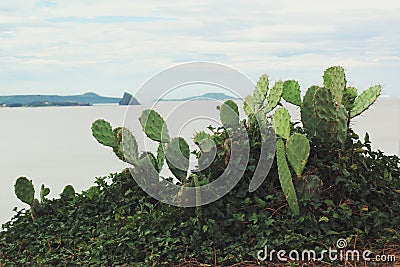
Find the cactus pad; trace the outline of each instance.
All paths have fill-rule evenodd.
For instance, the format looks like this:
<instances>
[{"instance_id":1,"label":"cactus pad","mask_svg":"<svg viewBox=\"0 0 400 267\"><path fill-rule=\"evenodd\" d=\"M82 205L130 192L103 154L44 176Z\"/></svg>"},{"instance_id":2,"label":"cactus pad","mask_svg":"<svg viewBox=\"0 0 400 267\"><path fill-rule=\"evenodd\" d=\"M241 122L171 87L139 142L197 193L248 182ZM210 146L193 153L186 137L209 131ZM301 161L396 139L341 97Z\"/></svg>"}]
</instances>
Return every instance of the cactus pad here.
<instances>
[{"instance_id":1,"label":"cactus pad","mask_svg":"<svg viewBox=\"0 0 400 267\"><path fill-rule=\"evenodd\" d=\"M255 108L254 99L252 95L248 95L245 99L243 109L247 116L250 116L254 114L255 112Z\"/></svg>"},{"instance_id":2,"label":"cactus pad","mask_svg":"<svg viewBox=\"0 0 400 267\"><path fill-rule=\"evenodd\" d=\"M29 205L32 205L34 198L35 191L34 188L32 181L27 179L26 177L19 177L16 181L15 185L14 186L14 190L17 197L19 199L23 202Z\"/></svg>"},{"instance_id":3,"label":"cactus pad","mask_svg":"<svg viewBox=\"0 0 400 267\"><path fill-rule=\"evenodd\" d=\"M40 192L40 201L43 203L45 200L45 198L48 194L49 196L50 190L50 189L44 186L46 185L42 184Z\"/></svg>"},{"instance_id":4,"label":"cactus pad","mask_svg":"<svg viewBox=\"0 0 400 267\"><path fill-rule=\"evenodd\" d=\"M261 109L262 106L266 97L269 87L269 81L267 75L263 74L259 79L257 83L253 94L254 104L255 109L257 110Z\"/></svg>"},{"instance_id":5,"label":"cactus pad","mask_svg":"<svg viewBox=\"0 0 400 267\"><path fill-rule=\"evenodd\" d=\"M181 181L185 181L189 167L189 163L190 151L189 146L185 140L181 137L177 137L172 139L167 146L165 153L167 164L172 173Z\"/></svg>"},{"instance_id":6,"label":"cactus pad","mask_svg":"<svg viewBox=\"0 0 400 267\"><path fill-rule=\"evenodd\" d=\"M222 123L225 128L235 128L239 127L239 113L237 104L233 101L231 100L227 100L221 105L220 112L220 119Z\"/></svg>"},{"instance_id":7,"label":"cactus pad","mask_svg":"<svg viewBox=\"0 0 400 267\"><path fill-rule=\"evenodd\" d=\"M71 199L75 197L75 190L73 186L71 185L66 185L63 190L61 194L60 193L61 198L68 199L66 200Z\"/></svg>"},{"instance_id":8,"label":"cactus pad","mask_svg":"<svg viewBox=\"0 0 400 267\"><path fill-rule=\"evenodd\" d=\"M162 143L160 143L157 149L157 159L156 157L157 168L156 168L159 173L162 169L164 164L165 159L165 155L164 148Z\"/></svg>"},{"instance_id":9,"label":"cactus pad","mask_svg":"<svg viewBox=\"0 0 400 267\"><path fill-rule=\"evenodd\" d=\"M343 100L343 104L348 111L351 111L354 105L355 100L358 94L357 89L353 87L347 87L344 91Z\"/></svg>"},{"instance_id":10,"label":"cactus pad","mask_svg":"<svg viewBox=\"0 0 400 267\"><path fill-rule=\"evenodd\" d=\"M156 111L148 109L145 110L144 109L139 120L141 124L144 131L149 138L155 141L165 143L169 142L169 136L167 127L165 122L163 118Z\"/></svg>"},{"instance_id":11,"label":"cactus pad","mask_svg":"<svg viewBox=\"0 0 400 267\"><path fill-rule=\"evenodd\" d=\"M295 133L287 139L286 146L286 152L288 160L293 168L297 176L300 177L305 167L309 157L310 151L310 145L308 140L304 134Z\"/></svg>"},{"instance_id":12,"label":"cactus pad","mask_svg":"<svg viewBox=\"0 0 400 267\"><path fill-rule=\"evenodd\" d=\"M284 82L283 87L283 92L282 96L284 100L288 102L298 106L301 106L302 100L301 102L300 90L300 86L298 82L294 80L288 80Z\"/></svg>"},{"instance_id":13,"label":"cactus pad","mask_svg":"<svg viewBox=\"0 0 400 267\"><path fill-rule=\"evenodd\" d=\"M272 120L273 118L273 126L275 131L277 135L285 139L289 138L290 134L290 115L287 109L282 107L282 108L277 109L273 115Z\"/></svg>"},{"instance_id":14,"label":"cactus pad","mask_svg":"<svg viewBox=\"0 0 400 267\"><path fill-rule=\"evenodd\" d=\"M355 100L354 105L350 113L351 118L355 117L359 115L371 106L377 99L381 93L381 87L382 86L379 85L371 87L370 88L362 92Z\"/></svg>"},{"instance_id":15,"label":"cactus pad","mask_svg":"<svg viewBox=\"0 0 400 267\"><path fill-rule=\"evenodd\" d=\"M325 70L323 77L324 82L324 86L330 90L334 96L335 99L337 104L342 104L343 93L346 87L347 81L346 82L345 72L343 68L339 66L335 66L329 68Z\"/></svg>"},{"instance_id":16,"label":"cactus pad","mask_svg":"<svg viewBox=\"0 0 400 267\"><path fill-rule=\"evenodd\" d=\"M281 99L283 92L283 81L277 81L270 91L267 100L267 112L268 112L274 109L279 103Z\"/></svg>"},{"instance_id":17,"label":"cactus pad","mask_svg":"<svg viewBox=\"0 0 400 267\"><path fill-rule=\"evenodd\" d=\"M286 159L285 147L284 143L282 139L277 139L276 152L279 178L282 189L291 210L295 215L299 215L300 213L297 196L296 193L292 178Z\"/></svg>"},{"instance_id":18,"label":"cactus pad","mask_svg":"<svg viewBox=\"0 0 400 267\"><path fill-rule=\"evenodd\" d=\"M117 145L113 131L111 126L110 123L102 119L99 119L92 123L92 134L99 143L106 146L112 147L116 147Z\"/></svg>"},{"instance_id":19,"label":"cactus pad","mask_svg":"<svg viewBox=\"0 0 400 267\"><path fill-rule=\"evenodd\" d=\"M130 131L126 128L121 128L118 134L119 135L121 135L121 143L120 147L122 147L122 151L123 157L126 162L131 164L135 164L137 161L139 157L138 145L136 139Z\"/></svg>"}]
</instances>

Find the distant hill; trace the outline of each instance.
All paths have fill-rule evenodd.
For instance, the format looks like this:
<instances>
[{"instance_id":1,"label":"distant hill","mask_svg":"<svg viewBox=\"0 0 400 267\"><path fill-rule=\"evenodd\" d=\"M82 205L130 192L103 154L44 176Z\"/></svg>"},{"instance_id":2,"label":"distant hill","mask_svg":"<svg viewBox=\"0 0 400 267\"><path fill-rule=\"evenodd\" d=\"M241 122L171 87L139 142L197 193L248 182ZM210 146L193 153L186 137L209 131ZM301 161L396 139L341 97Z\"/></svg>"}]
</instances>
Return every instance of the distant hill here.
<instances>
[{"instance_id":1,"label":"distant hill","mask_svg":"<svg viewBox=\"0 0 400 267\"><path fill-rule=\"evenodd\" d=\"M39 106L38 103L54 103L57 105L86 105L97 104L118 103L122 98L104 97L92 92L90 92L80 95L61 96L59 95L20 95L4 96L0 96L0 106L35 106Z\"/></svg>"},{"instance_id":2,"label":"distant hill","mask_svg":"<svg viewBox=\"0 0 400 267\"><path fill-rule=\"evenodd\" d=\"M201 100L225 100L229 99L240 100L240 98L238 98L231 96L227 95L224 93L208 93L198 96L194 96L185 98L175 99L160 99L160 101L182 101Z\"/></svg>"}]
</instances>

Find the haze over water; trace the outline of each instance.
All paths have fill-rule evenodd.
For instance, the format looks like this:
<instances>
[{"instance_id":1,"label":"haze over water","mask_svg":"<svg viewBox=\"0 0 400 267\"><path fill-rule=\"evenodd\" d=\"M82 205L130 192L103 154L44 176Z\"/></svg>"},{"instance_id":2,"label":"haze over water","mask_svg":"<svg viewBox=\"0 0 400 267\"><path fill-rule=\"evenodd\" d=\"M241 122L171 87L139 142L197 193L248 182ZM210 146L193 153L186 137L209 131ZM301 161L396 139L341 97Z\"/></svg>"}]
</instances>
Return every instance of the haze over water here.
<instances>
[{"instance_id":1,"label":"haze over water","mask_svg":"<svg viewBox=\"0 0 400 267\"><path fill-rule=\"evenodd\" d=\"M51 189L50 198L58 197L65 185L70 184L78 191L86 189L92 185L96 177L105 176L111 173L120 171L127 166L117 159L111 149L98 144L91 134L91 123L98 118L103 118L111 122L114 127L123 126L127 107L112 105L101 105L88 107L68 107L22 108L0 108L0 115L1 126L0 133L0 151L1 155L0 166L0 224L5 222L13 216L13 206L29 208L17 199L13 191L13 186L17 177L25 176L34 181L37 199L42 182ZM374 149L382 149L386 154L400 154L400 99L386 98L381 98L373 107L361 116L351 123L362 139L367 129ZM171 136L184 135L194 149L191 137L195 130L200 130L210 124L217 124L212 120L204 118L218 118L217 101L191 101L178 106L179 102L170 102L158 104L156 108L164 117L168 117L167 122ZM137 119L140 115L142 106L129 107L129 127L134 133L140 144L144 138L140 125ZM297 109L292 106L288 106L292 113L294 118L299 118ZM146 148L152 150L155 146L150 142L146 142Z\"/></svg>"}]
</instances>

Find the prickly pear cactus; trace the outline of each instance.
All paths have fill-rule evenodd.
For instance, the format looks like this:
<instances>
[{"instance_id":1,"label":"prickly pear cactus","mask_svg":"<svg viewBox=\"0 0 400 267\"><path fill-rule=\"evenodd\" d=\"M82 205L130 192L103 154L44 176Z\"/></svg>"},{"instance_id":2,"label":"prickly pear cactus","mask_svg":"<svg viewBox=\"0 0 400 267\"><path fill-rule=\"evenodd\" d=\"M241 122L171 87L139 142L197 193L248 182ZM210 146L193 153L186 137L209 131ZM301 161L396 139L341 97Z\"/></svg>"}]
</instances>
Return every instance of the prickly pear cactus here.
<instances>
[{"instance_id":1,"label":"prickly pear cactus","mask_svg":"<svg viewBox=\"0 0 400 267\"><path fill-rule=\"evenodd\" d=\"M295 215L299 215L300 213L298 201L295 189L290 171L286 159L285 147L284 143L282 139L278 139L276 146L276 153L278 169L279 178L282 189L291 210Z\"/></svg>"},{"instance_id":2,"label":"prickly pear cactus","mask_svg":"<svg viewBox=\"0 0 400 267\"><path fill-rule=\"evenodd\" d=\"M239 113L237 104L233 101L231 100L227 100L221 105L220 110L220 118L222 125L226 128L235 128L239 127Z\"/></svg>"},{"instance_id":3,"label":"prickly pear cactus","mask_svg":"<svg viewBox=\"0 0 400 267\"><path fill-rule=\"evenodd\" d=\"M125 162L132 164L136 164L137 161L139 157L138 145L136 139L130 131L126 128L121 128L118 134L119 135L121 135L121 144L123 157Z\"/></svg>"},{"instance_id":4,"label":"prickly pear cactus","mask_svg":"<svg viewBox=\"0 0 400 267\"><path fill-rule=\"evenodd\" d=\"M309 158L310 150L310 146L309 141L304 134L295 133L287 139L286 146L286 152L288 160L293 168L297 176L300 178Z\"/></svg>"},{"instance_id":5,"label":"prickly pear cactus","mask_svg":"<svg viewBox=\"0 0 400 267\"><path fill-rule=\"evenodd\" d=\"M350 113L350 117L353 118L359 115L371 106L377 99L380 96L381 92L381 87L382 86L379 85L371 87L370 88L364 91L356 98L352 109Z\"/></svg>"},{"instance_id":6,"label":"prickly pear cactus","mask_svg":"<svg viewBox=\"0 0 400 267\"><path fill-rule=\"evenodd\" d=\"M42 184L40 192L40 199L41 203L45 202L45 198L48 194L49 196L50 190L50 189L44 186L46 185Z\"/></svg>"},{"instance_id":7,"label":"prickly pear cactus","mask_svg":"<svg viewBox=\"0 0 400 267\"><path fill-rule=\"evenodd\" d=\"M345 106L346 110L351 111L353 108L355 100L358 94L357 89L353 87L348 87L344 90L343 99L343 105Z\"/></svg>"},{"instance_id":8,"label":"prickly pear cactus","mask_svg":"<svg viewBox=\"0 0 400 267\"><path fill-rule=\"evenodd\" d=\"M17 197L19 199L23 202L29 205L32 205L34 198L35 191L34 188L32 181L27 179L26 177L19 177L16 181L15 185L14 186L14 190Z\"/></svg>"},{"instance_id":9,"label":"prickly pear cactus","mask_svg":"<svg viewBox=\"0 0 400 267\"><path fill-rule=\"evenodd\" d=\"M279 103L281 99L283 93L284 85L283 81L277 81L273 87L271 89L268 95L266 108L267 110L266 111L268 112L274 109Z\"/></svg>"},{"instance_id":10,"label":"prickly pear cactus","mask_svg":"<svg viewBox=\"0 0 400 267\"><path fill-rule=\"evenodd\" d=\"M308 90L303 100L303 104L301 110L301 119L304 127L310 136L321 143L338 143L342 144L346 141L347 135L348 114L343 105L337 105L333 95L329 89L323 87L312 86Z\"/></svg>"},{"instance_id":11,"label":"prickly pear cactus","mask_svg":"<svg viewBox=\"0 0 400 267\"><path fill-rule=\"evenodd\" d=\"M201 132L197 132L194 136L194 143L199 146L202 152L209 152L215 147L215 143L212 140L211 135L203 131L199 131Z\"/></svg>"},{"instance_id":12,"label":"prickly pear cactus","mask_svg":"<svg viewBox=\"0 0 400 267\"><path fill-rule=\"evenodd\" d=\"M156 160L157 164L157 170L159 173L162 169L164 164L165 159L165 155L164 148L162 143L160 143L157 149L157 156Z\"/></svg>"},{"instance_id":13,"label":"prickly pear cactus","mask_svg":"<svg viewBox=\"0 0 400 267\"><path fill-rule=\"evenodd\" d=\"M284 100L297 106L301 106L302 101L301 100L300 90L300 86L298 82L294 80L288 80L284 82L283 87L283 92L282 96Z\"/></svg>"},{"instance_id":14,"label":"prickly pear cactus","mask_svg":"<svg viewBox=\"0 0 400 267\"><path fill-rule=\"evenodd\" d=\"M139 120L141 124L144 131L149 138L155 141L165 143L169 142L169 136L167 127L165 122L163 118L156 111L148 109L145 110L144 109Z\"/></svg>"},{"instance_id":15,"label":"prickly pear cactus","mask_svg":"<svg viewBox=\"0 0 400 267\"><path fill-rule=\"evenodd\" d=\"M256 85L255 89L253 93L254 106L255 110L260 110L263 105L265 99L267 95L267 93L269 89L269 83L268 76L264 74L259 78L259 79Z\"/></svg>"},{"instance_id":16,"label":"prickly pear cactus","mask_svg":"<svg viewBox=\"0 0 400 267\"><path fill-rule=\"evenodd\" d=\"M167 164L172 173L181 181L186 181L187 174L189 167L189 163L190 151L189 146L185 140L181 137L178 137L171 139L165 151L165 155Z\"/></svg>"},{"instance_id":17,"label":"prickly pear cactus","mask_svg":"<svg viewBox=\"0 0 400 267\"><path fill-rule=\"evenodd\" d=\"M324 86L330 90L334 96L337 104L339 105L342 104L343 93L346 87L347 82L346 79L345 72L343 68L339 66L334 66L325 70L323 77L324 82Z\"/></svg>"},{"instance_id":18,"label":"prickly pear cactus","mask_svg":"<svg viewBox=\"0 0 400 267\"><path fill-rule=\"evenodd\" d=\"M92 123L92 134L99 143L106 146L113 147L117 146L117 145L113 131L111 126L110 123L102 119L99 119Z\"/></svg>"},{"instance_id":19,"label":"prickly pear cactus","mask_svg":"<svg viewBox=\"0 0 400 267\"><path fill-rule=\"evenodd\" d=\"M273 125L275 131L277 135L285 139L289 138L290 134L290 115L287 109L282 107L276 110L272 117Z\"/></svg>"},{"instance_id":20,"label":"prickly pear cactus","mask_svg":"<svg viewBox=\"0 0 400 267\"><path fill-rule=\"evenodd\" d=\"M75 197L75 190L73 186L71 185L66 185L63 190L61 194L60 193L60 197L64 199L69 200Z\"/></svg>"},{"instance_id":21,"label":"prickly pear cactus","mask_svg":"<svg viewBox=\"0 0 400 267\"><path fill-rule=\"evenodd\" d=\"M254 97L252 95L248 95L245 99L243 107L245 113L248 117L252 116L256 112L255 109Z\"/></svg>"}]
</instances>

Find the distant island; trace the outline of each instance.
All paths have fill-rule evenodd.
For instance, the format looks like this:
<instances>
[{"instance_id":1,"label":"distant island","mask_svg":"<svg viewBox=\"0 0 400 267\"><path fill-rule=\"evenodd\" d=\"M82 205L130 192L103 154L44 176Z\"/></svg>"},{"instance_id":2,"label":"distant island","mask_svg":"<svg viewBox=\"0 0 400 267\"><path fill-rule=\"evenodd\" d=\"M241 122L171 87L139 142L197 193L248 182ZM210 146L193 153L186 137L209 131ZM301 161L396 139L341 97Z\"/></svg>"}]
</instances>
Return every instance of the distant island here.
<instances>
[{"instance_id":1,"label":"distant island","mask_svg":"<svg viewBox=\"0 0 400 267\"><path fill-rule=\"evenodd\" d=\"M224 93L208 93L201 95L197 96L193 96L184 98L174 99L161 99L158 101L183 101L202 100L228 100L226 99L240 100L240 98L232 97L234 96L227 95Z\"/></svg>"},{"instance_id":2,"label":"distant island","mask_svg":"<svg viewBox=\"0 0 400 267\"><path fill-rule=\"evenodd\" d=\"M94 104L118 104L123 105L121 98L107 97L101 96L93 92L89 92L81 95L59 96L61 95L20 95L4 96L0 96L0 107L32 107L55 106L90 106ZM123 99L127 99L130 95L129 103L139 105L140 103L131 95L125 92Z\"/></svg>"}]
</instances>

